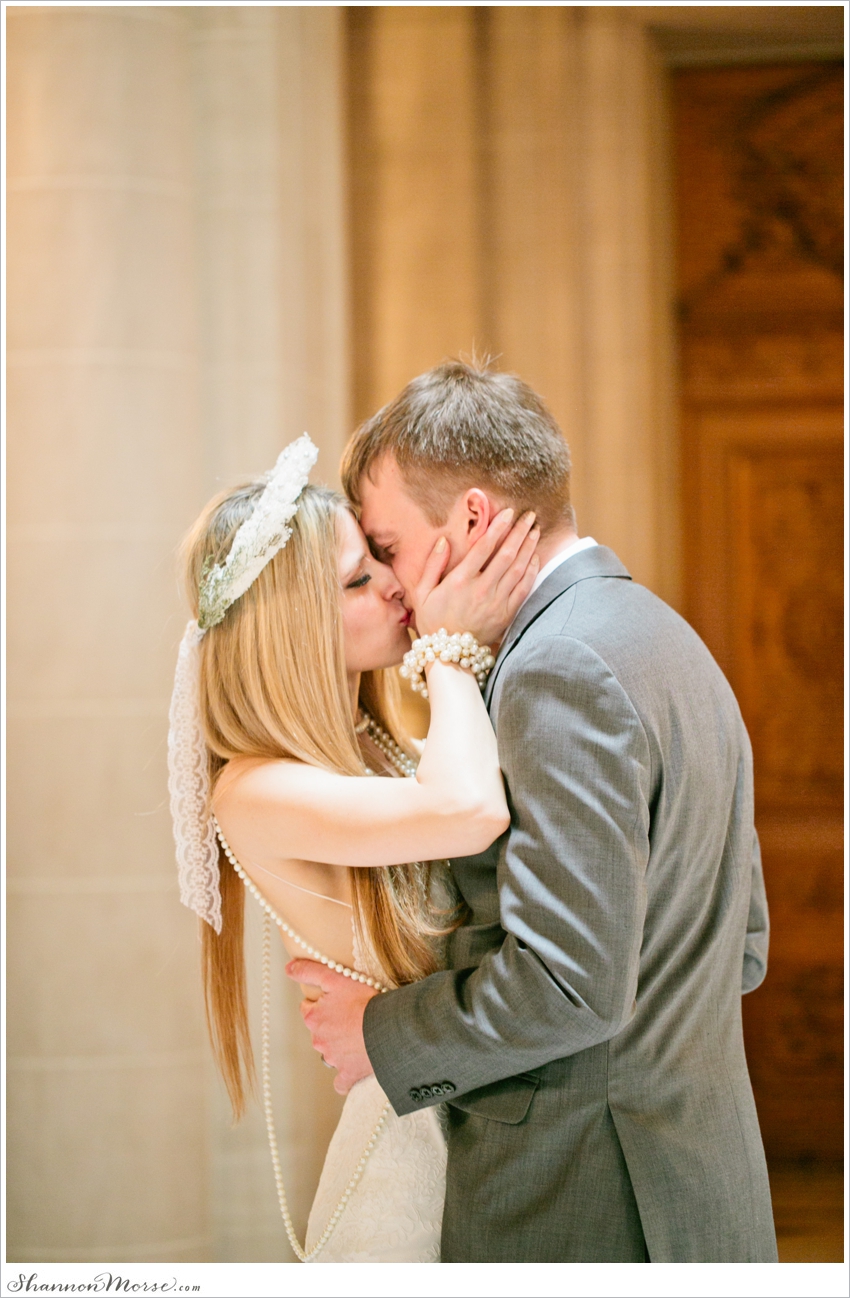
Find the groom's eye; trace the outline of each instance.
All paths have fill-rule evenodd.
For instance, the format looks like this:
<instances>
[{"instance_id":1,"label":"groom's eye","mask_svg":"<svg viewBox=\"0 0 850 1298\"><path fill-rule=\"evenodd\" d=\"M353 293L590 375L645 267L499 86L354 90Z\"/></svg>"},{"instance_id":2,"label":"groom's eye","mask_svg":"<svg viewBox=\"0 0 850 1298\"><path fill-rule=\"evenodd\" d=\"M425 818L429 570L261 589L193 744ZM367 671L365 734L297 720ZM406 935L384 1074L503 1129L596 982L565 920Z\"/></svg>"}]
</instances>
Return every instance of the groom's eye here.
<instances>
[{"instance_id":1,"label":"groom's eye","mask_svg":"<svg viewBox=\"0 0 850 1298\"><path fill-rule=\"evenodd\" d=\"M378 544L369 537L368 542L370 550L374 558L379 562L386 565L390 563L393 556L393 551L391 547L382 546Z\"/></svg>"},{"instance_id":2,"label":"groom's eye","mask_svg":"<svg viewBox=\"0 0 850 1298\"><path fill-rule=\"evenodd\" d=\"M347 589L356 589L365 586L371 579L371 575L367 573L347 584Z\"/></svg>"}]
</instances>

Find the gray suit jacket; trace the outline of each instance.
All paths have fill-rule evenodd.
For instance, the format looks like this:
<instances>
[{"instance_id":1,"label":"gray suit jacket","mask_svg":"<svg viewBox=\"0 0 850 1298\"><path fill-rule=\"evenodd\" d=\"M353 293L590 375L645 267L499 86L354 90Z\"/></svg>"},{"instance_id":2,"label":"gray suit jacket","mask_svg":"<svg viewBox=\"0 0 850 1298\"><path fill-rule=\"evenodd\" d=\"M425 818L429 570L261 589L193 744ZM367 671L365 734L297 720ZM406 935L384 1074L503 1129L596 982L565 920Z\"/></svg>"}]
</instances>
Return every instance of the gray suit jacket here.
<instances>
[{"instance_id":1,"label":"gray suit jacket","mask_svg":"<svg viewBox=\"0 0 850 1298\"><path fill-rule=\"evenodd\" d=\"M612 551L599 547L580 552L561 565L524 604L502 647L486 690L511 809L511 829L484 854L452 862L457 882L471 909L470 922L449 941L449 969L370 1002L365 1019L366 1045L378 1079L398 1113L449 1100L449 1159L443 1261L774 1261L776 1254L767 1174L741 1037L741 993L757 986L765 974L768 931L766 903L754 822L751 749L732 690L702 642L682 619L647 590L633 583Z\"/></svg>"}]
</instances>

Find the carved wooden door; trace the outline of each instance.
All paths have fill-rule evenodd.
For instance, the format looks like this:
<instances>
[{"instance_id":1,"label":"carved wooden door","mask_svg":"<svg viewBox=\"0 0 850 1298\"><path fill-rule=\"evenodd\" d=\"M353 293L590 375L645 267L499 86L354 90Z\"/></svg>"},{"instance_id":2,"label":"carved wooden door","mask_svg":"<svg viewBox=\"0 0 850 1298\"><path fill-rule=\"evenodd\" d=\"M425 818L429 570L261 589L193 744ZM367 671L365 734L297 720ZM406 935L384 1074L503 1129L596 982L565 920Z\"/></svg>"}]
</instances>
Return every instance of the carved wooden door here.
<instances>
[{"instance_id":1,"label":"carved wooden door","mask_svg":"<svg viewBox=\"0 0 850 1298\"><path fill-rule=\"evenodd\" d=\"M737 692L754 748L757 812L772 924L770 963L767 981L744 1002L748 1055L768 1156L838 1158L842 1149L842 799L843 717L842 162L842 66L824 63L679 71L674 77L676 139L687 616L709 645Z\"/></svg>"}]
</instances>

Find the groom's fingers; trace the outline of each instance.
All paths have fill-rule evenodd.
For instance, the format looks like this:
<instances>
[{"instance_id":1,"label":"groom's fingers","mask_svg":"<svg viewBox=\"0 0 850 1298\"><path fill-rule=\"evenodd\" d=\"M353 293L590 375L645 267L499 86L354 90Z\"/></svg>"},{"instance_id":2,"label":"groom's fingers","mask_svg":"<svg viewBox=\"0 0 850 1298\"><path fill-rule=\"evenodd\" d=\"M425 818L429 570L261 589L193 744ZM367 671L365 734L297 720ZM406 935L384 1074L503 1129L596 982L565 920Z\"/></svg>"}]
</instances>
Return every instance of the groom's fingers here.
<instances>
[{"instance_id":1,"label":"groom's fingers","mask_svg":"<svg viewBox=\"0 0 850 1298\"><path fill-rule=\"evenodd\" d=\"M305 959L295 958L286 965L285 970L288 977L301 984L318 987L325 993L337 990L351 982L345 976L316 961Z\"/></svg>"},{"instance_id":2,"label":"groom's fingers","mask_svg":"<svg viewBox=\"0 0 850 1298\"><path fill-rule=\"evenodd\" d=\"M503 597L509 599L511 594L527 575L539 541L540 535L539 527L535 526L527 534L518 549L514 557L504 565L504 570L498 580L496 588ZM500 556L496 555L491 566L495 565Z\"/></svg>"},{"instance_id":3,"label":"groom's fingers","mask_svg":"<svg viewBox=\"0 0 850 1298\"><path fill-rule=\"evenodd\" d=\"M450 548L446 537L440 537L433 548L426 562L416 590L416 601L419 605L434 589L439 583L444 571L450 555Z\"/></svg>"},{"instance_id":4,"label":"groom's fingers","mask_svg":"<svg viewBox=\"0 0 850 1298\"><path fill-rule=\"evenodd\" d=\"M514 617L525 600L531 593L535 581L540 570L540 561L537 555L532 555L523 575L506 597L506 614L509 624Z\"/></svg>"},{"instance_id":5,"label":"groom's fingers","mask_svg":"<svg viewBox=\"0 0 850 1298\"><path fill-rule=\"evenodd\" d=\"M529 511L519 519L509 535L495 554L482 575L490 579L494 590L506 583L509 589L523 574L539 540L539 528L535 524L535 515Z\"/></svg>"},{"instance_id":6,"label":"groom's fingers","mask_svg":"<svg viewBox=\"0 0 850 1298\"><path fill-rule=\"evenodd\" d=\"M518 553L528 536L534 524L535 514L527 510L513 525L504 536L492 535L490 529L470 550L470 562L475 561L476 570L494 587L516 559Z\"/></svg>"},{"instance_id":7,"label":"groom's fingers","mask_svg":"<svg viewBox=\"0 0 850 1298\"><path fill-rule=\"evenodd\" d=\"M514 509L507 508L496 515L490 523L486 531L472 546L464 558L453 571L455 578L465 578L475 576L491 562L501 546L508 543L514 516Z\"/></svg>"}]
</instances>

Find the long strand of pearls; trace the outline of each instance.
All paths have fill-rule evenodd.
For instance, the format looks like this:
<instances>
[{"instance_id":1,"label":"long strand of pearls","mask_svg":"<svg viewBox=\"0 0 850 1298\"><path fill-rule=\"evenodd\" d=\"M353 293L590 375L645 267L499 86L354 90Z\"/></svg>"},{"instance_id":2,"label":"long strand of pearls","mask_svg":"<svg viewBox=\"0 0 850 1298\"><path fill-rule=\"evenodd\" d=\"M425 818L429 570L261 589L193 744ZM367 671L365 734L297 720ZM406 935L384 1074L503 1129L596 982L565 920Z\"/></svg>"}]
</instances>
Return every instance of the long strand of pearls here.
<instances>
[{"instance_id":1,"label":"long strand of pearls","mask_svg":"<svg viewBox=\"0 0 850 1298\"><path fill-rule=\"evenodd\" d=\"M302 1263L311 1262L327 1244L365 1170L365 1166L385 1124L390 1106L388 1101L384 1104L379 1118L354 1172L340 1198L323 1231L309 1253L302 1247L294 1229L283 1180L272 1107L270 1047L272 915L267 910L264 916L262 970L261 1029L261 1057L263 1104L269 1145L281 1217L292 1249Z\"/></svg>"},{"instance_id":2,"label":"long strand of pearls","mask_svg":"<svg viewBox=\"0 0 850 1298\"><path fill-rule=\"evenodd\" d=\"M250 894L254 896L269 918L293 941L302 948L306 956L319 962L348 978L374 988L381 993L390 989L372 978L331 959L312 946L303 938L276 912L244 870L233 852L214 818L216 833L225 855Z\"/></svg>"},{"instance_id":3,"label":"long strand of pearls","mask_svg":"<svg viewBox=\"0 0 850 1298\"><path fill-rule=\"evenodd\" d=\"M289 1242L296 1256L303 1263L311 1262L326 1245L364 1172L366 1164L385 1125L390 1106L387 1100L354 1172L322 1233L308 1254L301 1245L294 1228L283 1179L275 1128L271 1092L270 1027L271 999L271 940L273 923L303 950L306 956L316 960L344 976L385 993L390 989L374 979L329 958L306 941L277 913L243 869L222 832L217 820L213 817L216 835L225 855L246 888L264 910L262 968L261 1020L261 1062L263 1105L270 1152L280 1212ZM357 725L357 733L367 731L374 743L402 776L415 777L416 764L369 714L364 713Z\"/></svg>"},{"instance_id":4,"label":"long strand of pearls","mask_svg":"<svg viewBox=\"0 0 850 1298\"><path fill-rule=\"evenodd\" d=\"M449 634L441 627L436 633L423 636L414 640L409 651L405 653L399 675L409 680L411 689L427 700L428 696L424 675L427 664L438 660L443 662L456 664L471 671L476 678L480 687L484 687L495 660L489 647L481 645L470 632Z\"/></svg>"}]
</instances>

